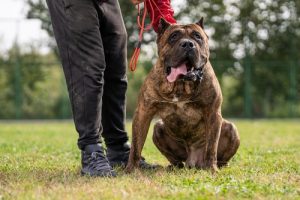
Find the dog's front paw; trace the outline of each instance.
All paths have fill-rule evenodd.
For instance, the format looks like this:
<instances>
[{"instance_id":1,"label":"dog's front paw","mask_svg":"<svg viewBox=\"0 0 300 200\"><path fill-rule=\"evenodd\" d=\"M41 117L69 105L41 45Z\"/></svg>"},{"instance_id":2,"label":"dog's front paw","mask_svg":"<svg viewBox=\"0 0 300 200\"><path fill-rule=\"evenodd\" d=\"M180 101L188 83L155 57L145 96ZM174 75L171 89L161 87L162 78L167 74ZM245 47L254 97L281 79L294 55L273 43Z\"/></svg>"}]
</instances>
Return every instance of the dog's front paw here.
<instances>
[{"instance_id":1,"label":"dog's front paw","mask_svg":"<svg viewBox=\"0 0 300 200\"><path fill-rule=\"evenodd\" d=\"M216 163L212 161L204 161L206 162L202 163L196 167L198 168L206 170L210 170L213 174L217 173L219 170Z\"/></svg>"},{"instance_id":2,"label":"dog's front paw","mask_svg":"<svg viewBox=\"0 0 300 200\"><path fill-rule=\"evenodd\" d=\"M125 173L132 173L134 171L135 167L133 165L129 164L128 164L125 169Z\"/></svg>"},{"instance_id":3,"label":"dog's front paw","mask_svg":"<svg viewBox=\"0 0 300 200\"><path fill-rule=\"evenodd\" d=\"M139 164L138 166L139 161L137 160L130 160L129 158L129 161L125 169L126 174L127 173L131 173L135 171L135 169L139 168Z\"/></svg>"},{"instance_id":4,"label":"dog's front paw","mask_svg":"<svg viewBox=\"0 0 300 200\"><path fill-rule=\"evenodd\" d=\"M216 162L212 161L207 161L205 164L204 168L211 171L213 175L214 174L215 174L219 172L219 170L217 166Z\"/></svg>"},{"instance_id":5,"label":"dog's front paw","mask_svg":"<svg viewBox=\"0 0 300 200\"><path fill-rule=\"evenodd\" d=\"M209 167L213 175L214 174L215 174L219 172L219 170L216 164L213 164L213 165Z\"/></svg>"}]
</instances>

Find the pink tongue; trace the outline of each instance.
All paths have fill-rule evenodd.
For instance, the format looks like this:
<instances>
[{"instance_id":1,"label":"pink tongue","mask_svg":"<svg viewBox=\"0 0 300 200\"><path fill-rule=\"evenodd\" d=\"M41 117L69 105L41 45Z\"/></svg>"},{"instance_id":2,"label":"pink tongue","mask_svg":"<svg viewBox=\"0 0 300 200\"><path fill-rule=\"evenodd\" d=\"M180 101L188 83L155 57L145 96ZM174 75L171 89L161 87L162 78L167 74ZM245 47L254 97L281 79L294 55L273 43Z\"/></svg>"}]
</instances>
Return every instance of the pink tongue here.
<instances>
[{"instance_id":1,"label":"pink tongue","mask_svg":"<svg viewBox=\"0 0 300 200\"><path fill-rule=\"evenodd\" d=\"M187 69L186 64L183 64L178 67L176 68L171 67L171 73L167 76L167 80L170 82L172 82L176 81L177 77L180 75L186 75L187 73Z\"/></svg>"}]
</instances>

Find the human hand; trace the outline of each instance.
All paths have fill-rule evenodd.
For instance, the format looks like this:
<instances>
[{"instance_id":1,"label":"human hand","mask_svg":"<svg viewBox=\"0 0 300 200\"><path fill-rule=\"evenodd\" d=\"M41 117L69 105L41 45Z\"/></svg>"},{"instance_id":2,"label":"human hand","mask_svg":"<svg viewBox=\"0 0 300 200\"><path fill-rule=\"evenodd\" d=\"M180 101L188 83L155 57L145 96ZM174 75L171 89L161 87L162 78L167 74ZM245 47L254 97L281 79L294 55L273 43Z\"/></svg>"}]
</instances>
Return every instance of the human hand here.
<instances>
[{"instance_id":1,"label":"human hand","mask_svg":"<svg viewBox=\"0 0 300 200\"><path fill-rule=\"evenodd\" d=\"M132 0L130 1L134 4L138 4L144 2L144 0Z\"/></svg>"}]
</instances>

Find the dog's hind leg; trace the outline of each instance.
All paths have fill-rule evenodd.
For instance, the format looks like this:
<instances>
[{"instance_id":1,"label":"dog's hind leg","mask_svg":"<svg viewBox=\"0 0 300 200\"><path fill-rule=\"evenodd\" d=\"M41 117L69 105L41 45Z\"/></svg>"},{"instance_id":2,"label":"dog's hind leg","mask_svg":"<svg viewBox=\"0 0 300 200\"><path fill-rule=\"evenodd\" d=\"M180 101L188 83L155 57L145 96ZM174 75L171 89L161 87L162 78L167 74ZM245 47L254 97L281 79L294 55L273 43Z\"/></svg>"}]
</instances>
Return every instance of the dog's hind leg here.
<instances>
[{"instance_id":1,"label":"dog's hind leg","mask_svg":"<svg viewBox=\"0 0 300 200\"><path fill-rule=\"evenodd\" d=\"M162 120L160 120L155 124L154 128L153 137L153 141L156 146L159 150L169 161L173 166L180 167L178 168L184 167L183 163L187 158L187 154L185 146L178 141L175 140L167 134L166 134L164 126Z\"/></svg>"},{"instance_id":2,"label":"dog's hind leg","mask_svg":"<svg viewBox=\"0 0 300 200\"><path fill-rule=\"evenodd\" d=\"M222 167L227 165L229 160L234 156L238 149L240 144L240 140L239 135L237 129L233 123L229 122L230 121L223 120L221 130L217 153L217 163L218 167Z\"/></svg>"}]
</instances>

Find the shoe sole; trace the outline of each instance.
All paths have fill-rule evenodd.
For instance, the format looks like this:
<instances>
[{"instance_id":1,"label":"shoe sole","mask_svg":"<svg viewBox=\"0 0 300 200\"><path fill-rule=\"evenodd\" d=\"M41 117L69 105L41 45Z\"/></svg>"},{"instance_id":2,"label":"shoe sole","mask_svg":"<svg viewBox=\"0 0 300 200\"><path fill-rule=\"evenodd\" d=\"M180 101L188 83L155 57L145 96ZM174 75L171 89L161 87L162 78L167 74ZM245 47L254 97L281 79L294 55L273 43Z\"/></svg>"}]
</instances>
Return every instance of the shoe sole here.
<instances>
[{"instance_id":1,"label":"shoe sole","mask_svg":"<svg viewBox=\"0 0 300 200\"><path fill-rule=\"evenodd\" d=\"M86 172L85 173L82 169L81 171L81 176L92 177L99 177L108 178L112 178L117 177L117 175L114 171L108 172L104 172L97 174L93 174Z\"/></svg>"}]
</instances>

